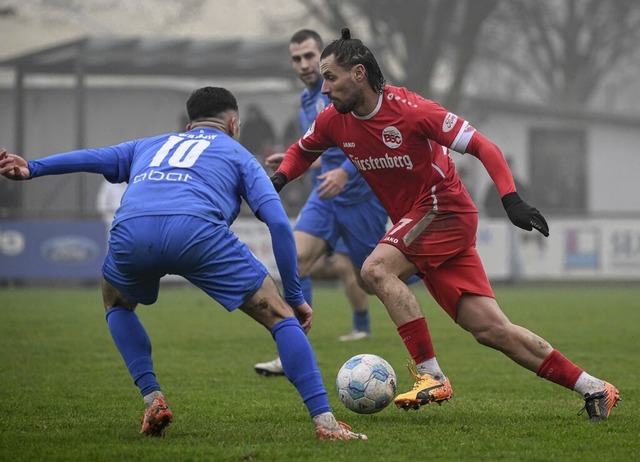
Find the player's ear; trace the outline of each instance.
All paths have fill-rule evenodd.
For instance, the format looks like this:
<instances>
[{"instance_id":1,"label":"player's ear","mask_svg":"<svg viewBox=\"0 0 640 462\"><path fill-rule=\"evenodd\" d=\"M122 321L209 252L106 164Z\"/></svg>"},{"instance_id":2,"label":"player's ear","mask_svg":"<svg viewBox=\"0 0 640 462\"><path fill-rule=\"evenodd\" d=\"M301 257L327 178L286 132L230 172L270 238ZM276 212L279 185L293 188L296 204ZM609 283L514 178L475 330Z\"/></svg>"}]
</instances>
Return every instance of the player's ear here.
<instances>
[{"instance_id":1,"label":"player's ear","mask_svg":"<svg viewBox=\"0 0 640 462\"><path fill-rule=\"evenodd\" d=\"M228 129L229 135L233 138L237 140L239 139L240 131L240 121L239 117L233 116L229 118L228 123Z\"/></svg>"},{"instance_id":2,"label":"player's ear","mask_svg":"<svg viewBox=\"0 0 640 462\"><path fill-rule=\"evenodd\" d=\"M189 131L193 128L192 127L191 123L188 123L185 128L185 131Z\"/></svg>"},{"instance_id":3,"label":"player's ear","mask_svg":"<svg viewBox=\"0 0 640 462\"><path fill-rule=\"evenodd\" d=\"M353 74L357 82L362 82L366 80L366 68L361 64L357 64L352 68Z\"/></svg>"}]
</instances>

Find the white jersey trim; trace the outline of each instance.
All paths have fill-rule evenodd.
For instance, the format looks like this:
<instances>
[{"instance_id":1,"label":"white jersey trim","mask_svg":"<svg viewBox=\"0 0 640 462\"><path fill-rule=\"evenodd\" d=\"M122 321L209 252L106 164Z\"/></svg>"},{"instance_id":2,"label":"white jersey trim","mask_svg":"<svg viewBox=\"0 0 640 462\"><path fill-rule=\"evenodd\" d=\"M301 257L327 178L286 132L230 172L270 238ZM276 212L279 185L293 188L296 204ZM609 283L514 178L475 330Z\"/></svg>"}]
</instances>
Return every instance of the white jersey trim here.
<instances>
[{"instance_id":1,"label":"white jersey trim","mask_svg":"<svg viewBox=\"0 0 640 462\"><path fill-rule=\"evenodd\" d=\"M378 101L375 108L374 109L371 113L365 116L359 116L352 112L351 113L356 119L361 120L367 120L375 116L379 111L381 107L383 99L383 95L381 93L378 98Z\"/></svg>"},{"instance_id":2,"label":"white jersey trim","mask_svg":"<svg viewBox=\"0 0 640 462\"><path fill-rule=\"evenodd\" d=\"M325 151L323 150L313 150L305 148L302 144L302 139L298 140L298 145L300 148L306 152L313 152L311 153L321 152L321 153Z\"/></svg>"},{"instance_id":3,"label":"white jersey trim","mask_svg":"<svg viewBox=\"0 0 640 462\"><path fill-rule=\"evenodd\" d=\"M475 132L475 129L469 125L469 123L465 120L451 146L451 150L452 149L462 154L464 154L469 143L471 138Z\"/></svg>"}]
</instances>

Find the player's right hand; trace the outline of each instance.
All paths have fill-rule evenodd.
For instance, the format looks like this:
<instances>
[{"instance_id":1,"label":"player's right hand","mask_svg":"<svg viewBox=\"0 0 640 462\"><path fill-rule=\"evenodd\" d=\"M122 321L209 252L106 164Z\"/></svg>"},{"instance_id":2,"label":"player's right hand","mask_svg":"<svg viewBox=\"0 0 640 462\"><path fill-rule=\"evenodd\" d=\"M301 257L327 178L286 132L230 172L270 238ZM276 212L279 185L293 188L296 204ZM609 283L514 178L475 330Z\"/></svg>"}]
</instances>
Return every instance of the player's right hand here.
<instances>
[{"instance_id":1,"label":"player's right hand","mask_svg":"<svg viewBox=\"0 0 640 462\"><path fill-rule=\"evenodd\" d=\"M286 177L283 173L279 172L276 172L275 174L270 177L270 179L275 189L278 194L280 192L287 182Z\"/></svg>"},{"instance_id":2,"label":"player's right hand","mask_svg":"<svg viewBox=\"0 0 640 462\"><path fill-rule=\"evenodd\" d=\"M0 150L0 175L12 180L25 180L29 178L30 174L26 160L15 154L11 154L4 148Z\"/></svg>"},{"instance_id":3,"label":"player's right hand","mask_svg":"<svg viewBox=\"0 0 640 462\"><path fill-rule=\"evenodd\" d=\"M313 311L311 307L308 303L304 302L303 304L293 307L296 317L299 321L305 333L308 333L311 327L312 321Z\"/></svg>"},{"instance_id":4,"label":"player's right hand","mask_svg":"<svg viewBox=\"0 0 640 462\"><path fill-rule=\"evenodd\" d=\"M265 158L265 166L274 170L275 170L279 167L283 160L285 155L284 153L275 153L270 155Z\"/></svg>"}]
</instances>

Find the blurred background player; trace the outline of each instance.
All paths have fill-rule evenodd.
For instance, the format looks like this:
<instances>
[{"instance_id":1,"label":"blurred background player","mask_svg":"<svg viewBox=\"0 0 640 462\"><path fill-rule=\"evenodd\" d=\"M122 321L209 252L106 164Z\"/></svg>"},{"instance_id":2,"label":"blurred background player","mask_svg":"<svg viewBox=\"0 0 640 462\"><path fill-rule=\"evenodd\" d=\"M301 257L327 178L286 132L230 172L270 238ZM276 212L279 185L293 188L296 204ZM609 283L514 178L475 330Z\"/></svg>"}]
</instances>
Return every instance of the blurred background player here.
<instances>
[{"instance_id":1,"label":"blurred background player","mask_svg":"<svg viewBox=\"0 0 640 462\"><path fill-rule=\"evenodd\" d=\"M311 274L314 263L331 253L343 282L353 313L352 331L340 337L341 341L359 340L370 336L371 329L367 295L358 270L386 231L388 216L369 187L343 152L337 148L331 148L322 153L318 170L313 172L314 186L310 195L303 207L294 226L294 232L302 287L305 300L312 305L312 293ZM303 133L309 128L317 116L330 102L321 92L322 80L319 69L320 54L323 47L322 40L317 32L303 28L292 35L289 44L289 51L292 68L306 87L301 94L300 124ZM273 360L253 365L256 372L265 375L283 375L279 357ZM267 158L266 167L277 168L284 154L275 154Z\"/></svg>"},{"instance_id":2,"label":"blurred background player","mask_svg":"<svg viewBox=\"0 0 640 462\"><path fill-rule=\"evenodd\" d=\"M102 292L109 332L143 398L145 408L140 433L149 436L163 436L173 417L156 377L151 354L151 342L144 327L134 311L138 303L149 305L157 300L161 277L167 273L180 274L230 311L239 309L268 329L276 343L286 375L299 392L315 425L317 439L366 439L365 435L351 432L349 426L337 421L333 415L312 348L305 333L311 326L312 309L304 300L299 282L292 229L279 197L260 163L238 141L240 122L237 101L227 89L214 87L205 87L194 91L186 103L189 122L186 132L165 134L102 148L73 151L30 161L0 149L0 174L12 180L25 180L42 176L80 172L101 173L111 183L129 183L112 225L107 254L102 268L103 276ZM269 229L276 261L284 286L284 299L264 266L229 228L237 216L243 199Z\"/></svg>"},{"instance_id":3,"label":"blurred background player","mask_svg":"<svg viewBox=\"0 0 640 462\"><path fill-rule=\"evenodd\" d=\"M304 172L325 148L340 145L355 163L388 212L394 224L361 268L363 278L385 306L414 362L409 365L415 384L411 390L395 397L396 406L406 409L417 409L422 405L449 400L453 395L450 382L438 364L428 328L417 299L402 281L409 275L419 273L435 300L458 325L472 334L478 342L502 352L516 363L543 378L579 393L585 401L585 408L591 420L605 420L619 399L619 391L612 385L585 372L536 334L511 322L498 305L475 246L478 221L477 209L457 174L449 149L473 155L479 159L498 189L505 212L513 224L528 231L535 229L545 236L549 235L548 225L539 211L522 200L517 192L512 174L500 149L463 119L439 105L404 88L387 85L374 55L360 40L352 39L348 28L343 28L342 37L323 49L319 66L324 80L322 91L334 103L316 117L314 129L289 148L281 165L272 178L276 191Z\"/></svg>"},{"instance_id":4,"label":"blurred background player","mask_svg":"<svg viewBox=\"0 0 640 462\"><path fill-rule=\"evenodd\" d=\"M246 113L243 117L240 141L242 145L258 159L263 164L265 157L273 153L276 142L275 132L271 123L267 118L259 105L255 104L249 104Z\"/></svg>"},{"instance_id":5,"label":"blurred background player","mask_svg":"<svg viewBox=\"0 0 640 462\"><path fill-rule=\"evenodd\" d=\"M120 202L123 194L127 187L127 183L112 183L106 180L103 180L98 190L96 198L96 209L105 225L107 230L107 237L116 211L120 205Z\"/></svg>"}]
</instances>

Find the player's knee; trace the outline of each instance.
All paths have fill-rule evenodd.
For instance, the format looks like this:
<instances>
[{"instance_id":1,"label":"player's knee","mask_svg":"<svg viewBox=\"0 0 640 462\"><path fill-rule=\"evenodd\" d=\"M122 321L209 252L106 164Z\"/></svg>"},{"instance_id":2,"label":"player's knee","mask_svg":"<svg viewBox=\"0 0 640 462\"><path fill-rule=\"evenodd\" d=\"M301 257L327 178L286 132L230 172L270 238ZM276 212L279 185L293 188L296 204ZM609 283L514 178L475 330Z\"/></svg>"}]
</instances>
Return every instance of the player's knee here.
<instances>
[{"instance_id":1,"label":"player's knee","mask_svg":"<svg viewBox=\"0 0 640 462\"><path fill-rule=\"evenodd\" d=\"M138 303L128 298L119 291L109 283L105 280L103 280L102 288L103 302L104 307L105 311L116 306L125 308L131 311L134 311L138 304Z\"/></svg>"},{"instance_id":2,"label":"player's knee","mask_svg":"<svg viewBox=\"0 0 640 462\"><path fill-rule=\"evenodd\" d=\"M361 269L360 275L365 287L366 287L370 290L380 284L388 274L387 270L384 266L379 260L367 259L364 263Z\"/></svg>"},{"instance_id":3,"label":"player's knee","mask_svg":"<svg viewBox=\"0 0 640 462\"><path fill-rule=\"evenodd\" d=\"M362 278L361 270L356 269L356 273L357 285L366 293L370 295L371 295L375 294L371 287L368 283L364 281L363 276Z\"/></svg>"},{"instance_id":4,"label":"player's knee","mask_svg":"<svg viewBox=\"0 0 640 462\"><path fill-rule=\"evenodd\" d=\"M114 307L122 307L131 311L135 311L136 307L137 307L138 303L130 300L125 297L114 297L116 298L104 299L103 298L103 302L105 310L106 311Z\"/></svg>"},{"instance_id":5,"label":"player's knee","mask_svg":"<svg viewBox=\"0 0 640 462\"><path fill-rule=\"evenodd\" d=\"M298 257L298 269L300 277L305 277L310 275L312 271L312 268L318 259L313 258L310 254L299 254Z\"/></svg>"},{"instance_id":6,"label":"player's knee","mask_svg":"<svg viewBox=\"0 0 640 462\"><path fill-rule=\"evenodd\" d=\"M477 342L482 345L499 350L503 350L508 343L511 337L511 333L507 326L500 324L493 324L482 327L484 328L475 330L471 332Z\"/></svg>"}]
</instances>

